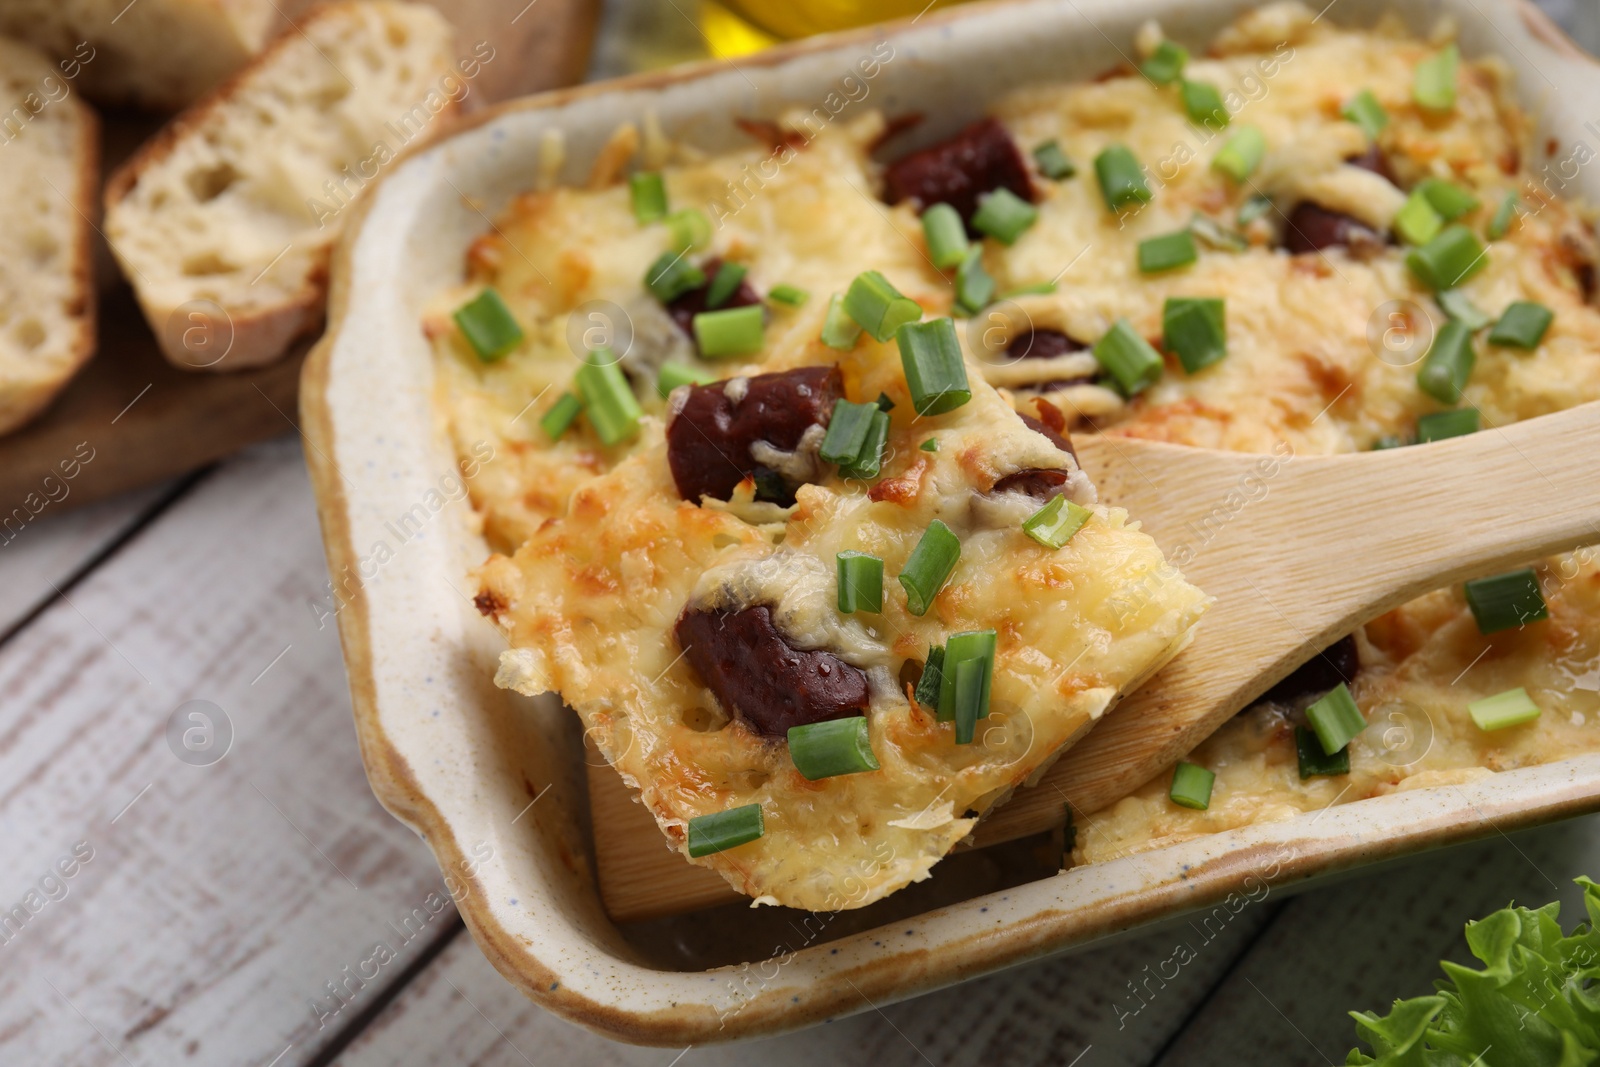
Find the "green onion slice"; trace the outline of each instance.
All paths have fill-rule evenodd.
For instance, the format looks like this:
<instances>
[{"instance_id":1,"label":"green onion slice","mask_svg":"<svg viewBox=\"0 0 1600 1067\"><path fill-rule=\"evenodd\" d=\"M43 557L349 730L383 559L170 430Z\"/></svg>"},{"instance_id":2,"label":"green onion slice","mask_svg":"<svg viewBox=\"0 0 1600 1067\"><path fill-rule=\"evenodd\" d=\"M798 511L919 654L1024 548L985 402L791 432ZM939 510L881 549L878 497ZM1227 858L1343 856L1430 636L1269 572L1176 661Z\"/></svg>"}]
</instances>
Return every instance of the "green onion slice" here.
<instances>
[{"instance_id":1,"label":"green onion slice","mask_svg":"<svg viewBox=\"0 0 1600 1067\"><path fill-rule=\"evenodd\" d=\"M1528 301L1517 301L1508 306L1489 334L1490 343L1498 345L1528 349L1538 348L1553 320L1553 312L1542 304Z\"/></svg>"},{"instance_id":2,"label":"green onion slice","mask_svg":"<svg viewBox=\"0 0 1600 1067\"><path fill-rule=\"evenodd\" d=\"M946 525L935 518L930 524L908 558L898 578L907 595L908 609L915 617L924 615L953 572L960 557L960 542L958 536Z\"/></svg>"},{"instance_id":3,"label":"green onion slice","mask_svg":"<svg viewBox=\"0 0 1600 1067\"><path fill-rule=\"evenodd\" d=\"M1334 776L1348 774L1350 769L1348 746L1330 755L1324 752L1316 734L1306 727L1298 726L1294 730L1297 753L1299 777L1303 780L1316 776Z\"/></svg>"},{"instance_id":4,"label":"green onion slice","mask_svg":"<svg viewBox=\"0 0 1600 1067\"><path fill-rule=\"evenodd\" d=\"M940 449L940 444L938 438L929 438L919 446L920 450L928 452L938 452Z\"/></svg>"},{"instance_id":5,"label":"green onion slice","mask_svg":"<svg viewBox=\"0 0 1600 1067\"><path fill-rule=\"evenodd\" d=\"M1382 435L1373 442L1370 448L1371 451L1387 450L1397 448L1406 447L1412 443L1400 435Z\"/></svg>"},{"instance_id":6,"label":"green onion slice","mask_svg":"<svg viewBox=\"0 0 1600 1067\"><path fill-rule=\"evenodd\" d=\"M1187 228L1173 233L1158 236L1140 242L1137 249L1138 265L1143 273L1154 273L1178 268L1196 262L1198 254L1193 235Z\"/></svg>"},{"instance_id":7,"label":"green onion slice","mask_svg":"<svg viewBox=\"0 0 1600 1067\"><path fill-rule=\"evenodd\" d=\"M843 306L854 321L876 340L882 342L894 337L900 326L919 321L923 312L919 304L901 294L879 271L869 270L857 275L851 283L844 297Z\"/></svg>"},{"instance_id":8,"label":"green onion slice","mask_svg":"<svg viewBox=\"0 0 1600 1067\"><path fill-rule=\"evenodd\" d=\"M877 404L868 403L856 403L840 398L834 406L825 436L820 448L820 455L826 461L837 464L846 464L854 462L860 454L869 433L873 414L878 412Z\"/></svg>"},{"instance_id":9,"label":"green onion slice","mask_svg":"<svg viewBox=\"0 0 1600 1067\"><path fill-rule=\"evenodd\" d=\"M1487 253L1472 232L1464 225L1453 223L1424 245L1409 252L1406 261L1412 272L1420 281L1434 291L1458 287L1487 265Z\"/></svg>"},{"instance_id":10,"label":"green onion slice","mask_svg":"<svg viewBox=\"0 0 1600 1067\"><path fill-rule=\"evenodd\" d=\"M1345 747L1367 725L1346 684L1342 682L1308 708L1306 714L1309 725L1316 735L1325 755L1332 755Z\"/></svg>"},{"instance_id":11,"label":"green onion slice","mask_svg":"<svg viewBox=\"0 0 1600 1067\"><path fill-rule=\"evenodd\" d=\"M786 283L781 283L772 287L768 293L768 299L772 301L793 307L800 307L809 299L809 293L805 290Z\"/></svg>"},{"instance_id":12,"label":"green onion slice","mask_svg":"<svg viewBox=\"0 0 1600 1067\"><path fill-rule=\"evenodd\" d=\"M668 201L662 175L658 172L643 171L632 174L629 180L632 209L636 220L642 224L658 221L666 216L668 211Z\"/></svg>"},{"instance_id":13,"label":"green onion slice","mask_svg":"<svg viewBox=\"0 0 1600 1067\"><path fill-rule=\"evenodd\" d=\"M937 712L942 682L942 668L945 656L944 646L931 646L920 677L914 689L914 697L919 704Z\"/></svg>"},{"instance_id":14,"label":"green onion slice","mask_svg":"<svg viewBox=\"0 0 1600 1067\"><path fill-rule=\"evenodd\" d=\"M1389 117L1383 106L1369 89L1363 89L1348 101L1341 113L1342 117L1358 125L1367 135L1369 139L1376 140L1388 123Z\"/></svg>"},{"instance_id":15,"label":"green onion slice","mask_svg":"<svg viewBox=\"0 0 1600 1067\"><path fill-rule=\"evenodd\" d=\"M974 738L977 720L987 713L987 703L985 691L985 660L968 659L956 662L953 673L955 737L956 744L970 744Z\"/></svg>"},{"instance_id":16,"label":"green onion slice","mask_svg":"<svg viewBox=\"0 0 1600 1067\"><path fill-rule=\"evenodd\" d=\"M1444 404L1454 404L1459 400L1473 370L1475 358L1471 329L1463 322L1452 320L1444 324L1439 330L1417 375L1418 385L1423 392Z\"/></svg>"},{"instance_id":17,"label":"green onion slice","mask_svg":"<svg viewBox=\"0 0 1600 1067\"><path fill-rule=\"evenodd\" d=\"M1427 443L1478 432L1480 428L1479 412L1474 407L1432 413L1421 417L1417 420L1417 435L1418 443Z\"/></svg>"},{"instance_id":18,"label":"green onion slice","mask_svg":"<svg viewBox=\"0 0 1600 1067\"><path fill-rule=\"evenodd\" d=\"M857 612L882 613L883 562L878 556L852 551L842 551L836 557L838 591L837 595L838 609L843 615Z\"/></svg>"},{"instance_id":19,"label":"green onion slice","mask_svg":"<svg viewBox=\"0 0 1600 1067\"><path fill-rule=\"evenodd\" d=\"M875 403L882 412L889 412L893 410L896 405L886 392L881 391Z\"/></svg>"},{"instance_id":20,"label":"green onion slice","mask_svg":"<svg viewBox=\"0 0 1600 1067\"><path fill-rule=\"evenodd\" d=\"M1396 215L1393 224L1394 231L1407 243L1416 246L1424 245L1435 238L1444 227L1446 221L1419 187L1412 192Z\"/></svg>"},{"instance_id":21,"label":"green onion slice","mask_svg":"<svg viewBox=\"0 0 1600 1067\"><path fill-rule=\"evenodd\" d=\"M1056 495L1030 517L1023 522L1022 529L1033 540L1049 549L1060 549L1093 515L1092 510L1067 500L1064 495Z\"/></svg>"},{"instance_id":22,"label":"green onion slice","mask_svg":"<svg viewBox=\"0 0 1600 1067\"><path fill-rule=\"evenodd\" d=\"M1032 153L1040 173L1053 180L1062 180L1076 176L1076 167L1066 155L1059 145L1058 141L1051 139L1036 146Z\"/></svg>"},{"instance_id":23,"label":"green onion slice","mask_svg":"<svg viewBox=\"0 0 1600 1067\"><path fill-rule=\"evenodd\" d=\"M972 218L972 224L975 229L994 238L1009 246L1037 221L1038 209L1005 187L1000 187L978 197L978 207Z\"/></svg>"},{"instance_id":24,"label":"green onion slice","mask_svg":"<svg viewBox=\"0 0 1600 1067\"><path fill-rule=\"evenodd\" d=\"M919 415L938 415L970 402L972 394L953 321L948 318L938 318L925 323L912 323L901 328L896 338L913 406Z\"/></svg>"},{"instance_id":25,"label":"green onion slice","mask_svg":"<svg viewBox=\"0 0 1600 1067\"><path fill-rule=\"evenodd\" d=\"M855 716L792 727L786 732L791 760L801 775L811 781L842 775L877 770L880 766L871 750L869 725L865 716Z\"/></svg>"},{"instance_id":26,"label":"green onion slice","mask_svg":"<svg viewBox=\"0 0 1600 1067\"><path fill-rule=\"evenodd\" d=\"M1240 128L1217 153L1212 160L1212 168L1232 178L1235 182L1242 183L1257 169L1265 157L1266 143L1264 135L1258 127L1246 125Z\"/></svg>"},{"instance_id":27,"label":"green onion slice","mask_svg":"<svg viewBox=\"0 0 1600 1067\"><path fill-rule=\"evenodd\" d=\"M675 387L687 384L707 384L717 379L714 375L696 368L680 363L669 361L663 363L658 370L657 385L658 394L665 399Z\"/></svg>"},{"instance_id":28,"label":"green onion slice","mask_svg":"<svg viewBox=\"0 0 1600 1067\"><path fill-rule=\"evenodd\" d=\"M1218 89L1211 84L1184 80L1181 85L1181 98L1188 117L1192 123L1214 129L1221 129L1229 125L1231 118Z\"/></svg>"},{"instance_id":29,"label":"green onion slice","mask_svg":"<svg viewBox=\"0 0 1600 1067\"><path fill-rule=\"evenodd\" d=\"M1490 732L1528 723L1539 717L1541 710L1532 700L1524 687L1518 687L1468 704L1469 714L1481 731Z\"/></svg>"},{"instance_id":30,"label":"green onion slice","mask_svg":"<svg viewBox=\"0 0 1600 1067\"><path fill-rule=\"evenodd\" d=\"M1479 207L1479 200L1468 190L1452 182L1437 178L1426 178L1416 187L1446 221L1453 221Z\"/></svg>"},{"instance_id":31,"label":"green onion slice","mask_svg":"<svg viewBox=\"0 0 1600 1067\"><path fill-rule=\"evenodd\" d=\"M720 265L707 290L705 307L709 310L719 309L732 297L745 277L748 268L744 265L725 261Z\"/></svg>"},{"instance_id":32,"label":"green onion slice","mask_svg":"<svg viewBox=\"0 0 1600 1067\"><path fill-rule=\"evenodd\" d=\"M705 214L697 208L685 208L668 214L665 218L665 223L668 227L674 251L679 251L703 248L709 243L711 236L711 225Z\"/></svg>"},{"instance_id":33,"label":"green onion slice","mask_svg":"<svg viewBox=\"0 0 1600 1067\"><path fill-rule=\"evenodd\" d=\"M1485 231L1491 240L1499 240L1507 234L1517 214L1521 202L1518 195L1514 190L1506 193Z\"/></svg>"},{"instance_id":34,"label":"green onion slice","mask_svg":"<svg viewBox=\"0 0 1600 1067\"><path fill-rule=\"evenodd\" d=\"M1033 283L1017 287L1000 294L1000 299L1013 299L1017 297L1031 295L1049 295L1055 293L1058 287L1055 282L1047 281Z\"/></svg>"},{"instance_id":35,"label":"green onion slice","mask_svg":"<svg viewBox=\"0 0 1600 1067\"><path fill-rule=\"evenodd\" d=\"M496 289L486 288L475 298L457 309L453 315L454 321L481 361L492 362L503 358L519 345L525 335Z\"/></svg>"},{"instance_id":36,"label":"green onion slice","mask_svg":"<svg viewBox=\"0 0 1600 1067\"><path fill-rule=\"evenodd\" d=\"M1126 318L1118 320L1106 334L1094 345L1092 352L1097 361L1111 376L1124 394L1131 397L1149 386L1160 378L1163 368L1161 357L1133 328Z\"/></svg>"},{"instance_id":37,"label":"green onion slice","mask_svg":"<svg viewBox=\"0 0 1600 1067\"><path fill-rule=\"evenodd\" d=\"M1208 216L1197 213L1191 217L1189 229L1195 237L1208 246L1219 250L1230 251L1243 251L1248 249L1249 243L1244 235L1233 229L1226 227Z\"/></svg>"},{"instance_id":38,"label":"green onion slice","mask_svg":"<svg viewBox=\"0 0 1600 1067\"><path fill-rule=\"evenodd\" d=\"M742 307L701 312L693 317L692 323L697 345L703 358L715 358L753 353L760 350L764 342L764 308L758 304Z\"/></svg>"},{"instance_id":39,"label":"green onion slice","mask_svg":"<svg viewBox=\"0 0 1600 1067\"><path fill-rule=\"evenodd\" d=\"M1169 790L1169 797L1174 804L1196 810L1208 810L1215 777L1214 772L1195 764L1181 760L1176 766Z\"/></svg>"},{"instance_id":40,"label":"green onion slice","mask_svg":"<svg viewBox=\"0 0 1600 1067\"><path fill-rule=\"evenodd\" d=\"M1447 316L1465 325L1469 330L1477 331L1490 324L1493 320L1473 303L1469 296L1461 290L1448 289L1435 293L1435 299Z\"/></svg>"},{"instance_id":41,"label":"green onion slice","mask_svg":"<svg viewBox=\"0 0 1600 1067\"><path fill-rule=\"evenodd\" d=\"M1413 99L1424 110L1440 113L1452 110L1456 105L1457 78L1460 56L1458 45L1452 43L1438 53L1421 62L1415 70L1413 82Z\"/></svg>"},{"instance_id":42,"label":"green onion slice","mask_svg":"<svg viewBox=\"0 0 1600 1067\"><path fill-rule=\"evenodd\" d=\"M941 681L937 717L939 721L954 721L956 725L956 743L962 744L970 743L974 735L976 721L988 715L997 640L996 630L953 633L947 640L941 668Z\"/></svg>"},{"instance_id":43,"label":"green onion slice","mask_svg":"<svg viewBox=\"0 0 1600 1067\"><path fill-rule=\"evenodd\" d=\"M1219 361L1227 355L1224 299L1175 297L1166 299L1163 308L1163 345L1166 350L1175 354L1187 373L1193 374Z\"/></svg>"},{"instance_id":44,"label":"green onion slice","mask_svg":"<svg viewBox=\"0 0 1600 1067\"><path fill-rule=\"evenodd\" d=\"M702 269L690 262L684 254L666 251L657 258L646 272L645 285L662 304L669 303L683 294L706 284L706 278Z\"/></svg>"},{"instance_id":45,"label":"green onion slice","mask_svg":"<svg viewBox=\"0 0 1600 1067\"><path fill-rule=\"evenodd\" d=\"M957 210L947 203L935 203L923 212L921 222L929 256L936 268L947 270L959 265L967 252L968 241L964 224Z\"/></svg>"},{"instance_id":46,"label":"green onion slice","mask_svg":"<svg viewBox=\"0 0 1600 1067\"><path fill-rule=\"evenodd\" d=\"M1548 609L1534 571L1529 568L1464 582L1464 594L1481 634L1488 635L1548 618Z\"/></svg>"},{"instance_id":47,"label":"green onion slice","mask_svg":"<svg viewBox=\"0 0 1600 1067\"><path fill-rule=\"evenodd\" d=\"M839 475L844 478L863 480L875 478L879 475L887 443L890 421L888 414L877 405L873 405L868 432L860 452L854 461L839 465Z\"/></svg>"},{"instance_id":48,"label":"green onion slice","mask_svg":"<svg viewBox=\"0 0 1600 1067\"><path fill-rule=\"evenodd\" d=\"M1141 73L1149 80L1159 85L1167 85L1177 80L1181 75L1189 59L1189 52L1180 45L1170 40L1163 39L1150 56L1140 66Z\"/></svg>"},{"instance_id":49,"label":"green onion slice","mask_svg":"<svg viewBox=\"0 0 1600 1067\"><path fill-rule=\"evenodd\" d=\"M643 412L626 378L608 350L600 349L591 353L589 359L575 372L574 381L583 403L588 420L605 445L610 446L637 435Z\"/></svg>"},{"instance_id":50,"label":"green onion slice","mask_svg":"<svg viewBox=\"0 0 1600 1067\"><path fill-rule=\"evenodd\" d=\"M983 250L981 244L973 243L967 251L956 272L956 303L959 309L974 316L994 298L996 282L986 271L983 264Z\"/></svg>"},{"instance_id":51,"label":"green onion slice","mask_svg":"<svg viewBox=\"0 0 1600 1067\"><path fill-rule=\"evenodd\" d=\"M863 329L849 316L845 309L842 295L834 294L830 298L820 338L823 344L834 349L844 351L850 350L856 343Z\"/></svg>"},{"instance_id":52,"label":"green onion slice","mask_svg":"<svg viewBox=\"0 0 1600 1067\"><path fill-rule=\"evenodd\" d=\"M571 425L583 408L582 399L570 392L562 394L540 420L541 429L552 440L559 439Z\"/></svg>"},{"instance_id":53,"label":"green onion slice","mask_svg":"<svg viewBox=\"0 0 1600 1067\"><path fill-rule=\"evenodd\" d=\"M1147 182L1142 167L1129 148L1121 144L1112 144L1096 156L1094 166L1104 201L1111 212L1117 213L1131 205L1146 203L1154 197Z\"/></svg>"},{"instance_id":54,"label":"green onion slice","mask_svg":"<svg viewBox=\"0 0 1600 1067\"><path fill-rule=\"evenodd\" d=\"M697 858L722 852L758 839L765 833L761 805L751 804L693 818L688 823L688 851L690 856Z\"/></svg>"}]
</instances>

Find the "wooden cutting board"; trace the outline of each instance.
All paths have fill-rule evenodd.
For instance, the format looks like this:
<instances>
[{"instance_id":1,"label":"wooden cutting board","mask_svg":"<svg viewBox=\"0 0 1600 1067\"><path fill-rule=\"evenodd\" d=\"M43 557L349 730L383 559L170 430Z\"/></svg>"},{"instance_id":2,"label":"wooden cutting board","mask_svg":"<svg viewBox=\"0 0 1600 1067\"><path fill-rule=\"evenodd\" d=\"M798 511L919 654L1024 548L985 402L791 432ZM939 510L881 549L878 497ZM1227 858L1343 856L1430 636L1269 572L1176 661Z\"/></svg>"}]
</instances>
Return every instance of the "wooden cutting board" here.
<instances>
[{"instance_id":1,"label":"wooden cutting board","mask_svg":"<svg viewBox=\"0 0 1600 1067\"><path fill-rule=\"evenodd\" d=\"M224 374L178 370L162 357L128 286L122 280L102 239L97 239L95 272L99 299L96 354L40 419L0 439L0 545L23 534L33 519L205 466L257 441L296 431L299 368L315 337L303 338L284 359L268 367ZM475 87L481 103L574 83L584 76L599 8L598 0L440 0L435 4L455 23L464 54L480 41L490 41L498 54ZM131 111L101 110L103 174L109 174L162 125L162 118Z\"/></svg>"}]
</instances>

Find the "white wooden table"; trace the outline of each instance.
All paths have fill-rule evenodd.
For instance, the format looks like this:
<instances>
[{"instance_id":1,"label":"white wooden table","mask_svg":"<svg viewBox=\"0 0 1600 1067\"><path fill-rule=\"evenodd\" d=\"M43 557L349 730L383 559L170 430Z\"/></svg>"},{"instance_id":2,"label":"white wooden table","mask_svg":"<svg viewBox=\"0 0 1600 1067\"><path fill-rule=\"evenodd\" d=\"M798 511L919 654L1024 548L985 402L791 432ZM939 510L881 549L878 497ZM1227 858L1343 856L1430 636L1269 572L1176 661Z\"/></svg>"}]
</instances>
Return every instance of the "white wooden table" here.
<instances>
[{"instance_id":1,"label":"white wooden table","mask_svg":"<svg viewBox=\"0 0 1600 1067\"><path fill-rule=\"evenodd\" d=\"M359 765L336 634L314 610L327 578L298 438L288 435L192 477L64 515L44 514L0 550L0 1065L487 1065L620 1063L644 1065L953 1064L1340 1064L1354 1037L1346 1012L1429 991L1440 956L1462 957L1461 923L1514 899L1534 905L1559 895L1575 920L1575 874L1600 874L1600 816L1479 844L1291 898L1273 896L1253 905L1209 944L1185 923L901 1004L753 1046L661 1051L616 1045L540 1012L500 981L448 910L408 935L399 956L367 981L351 976L377 940L400 944L396 925L443 885L425 847L374 802ZM627 61L626 37L660 30L631 6L611 13L612 36L596 62L605 71ZM1147 977L1187 937L1197 957L1163 986Z\"/></svg>"}]
</instances>

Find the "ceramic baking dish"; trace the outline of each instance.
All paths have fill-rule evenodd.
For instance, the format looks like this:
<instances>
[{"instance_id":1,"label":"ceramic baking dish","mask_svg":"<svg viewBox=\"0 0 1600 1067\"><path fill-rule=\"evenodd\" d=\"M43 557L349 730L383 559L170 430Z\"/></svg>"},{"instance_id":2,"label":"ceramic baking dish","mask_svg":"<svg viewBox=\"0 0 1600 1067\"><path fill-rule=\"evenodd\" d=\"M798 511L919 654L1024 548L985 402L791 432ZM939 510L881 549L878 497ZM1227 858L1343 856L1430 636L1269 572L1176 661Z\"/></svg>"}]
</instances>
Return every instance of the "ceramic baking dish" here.
<instances>
[{"instance_id":1,"label":"ceramic baking dish","mask_svg":"<svg viewBox=\"0 0 1600 1067\"><path fill-rule=\"evenodd\" d=\"M1157 17L1172 37L1198 45L1252 4L1239 0L1015 0L930 14L914 23L800 43L728 65L698 66L518 101L487 110L442 140L404 157L363 200L335 258L328 332L304 370L302 410L365 767L378 798L430 843L477 944L506 978L547 1009L620 1040L679 1046L790 1029L910 996L1244 894L1256 895L1368 862L1600 808L1600 755L1504 773L1470 785L1404 792L1028 881L896 920L892 939L854 923L786 917L800 934L773 951L764 909L724 908L714 927L724 966L707 968L652 948L678 935L618 928L602 912L590 873L583 749L575 718L551 698L532 701L495 689L490 680L504 641L473 609L464 575L487 555L454 479L454 459L435 407L431 354L417 324L426 297L460 274L465 247L535 174L543 132L559 128L568 146L563 181L578 182L612 129L653 110L669 135L714 152L743 142L733 117L764 117L850 89L854 107L926 115L918 138L932 141L982 113L987 102L1024 83L1113 68L1142 20ZM1559 146L1600 145L1600 127L1583 125L1600 111L1600 70L1533 9L1514 0L1335 0L1323 17L1363 27L1393 7L1420 33L1450 14L1468 54L1497 53L1517 70L1524 103ZM861 92L858 63L886 36L895 52ZM1565 193L1600 202L1600 173L1591 167L1566 180ZM420 504L431 519L397 525Z\"/></svg>"}]
</instances>

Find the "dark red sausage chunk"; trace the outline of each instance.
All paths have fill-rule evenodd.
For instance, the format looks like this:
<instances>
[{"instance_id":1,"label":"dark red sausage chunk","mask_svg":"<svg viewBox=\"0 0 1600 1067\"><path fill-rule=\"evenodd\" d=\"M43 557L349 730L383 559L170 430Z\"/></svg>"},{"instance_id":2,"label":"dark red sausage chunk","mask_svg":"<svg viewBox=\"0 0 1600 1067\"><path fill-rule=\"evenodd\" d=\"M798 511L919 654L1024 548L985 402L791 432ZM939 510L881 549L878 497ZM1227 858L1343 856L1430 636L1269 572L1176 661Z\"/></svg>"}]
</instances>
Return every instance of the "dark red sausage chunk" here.
<instances>
[{"instance_id":1,"label":"dark red sausage chunk","mask_svg":"<svg viewBox=\"0 0 1600 1067\"><path fill-rule=\"evenodd\" d=\"M1385 243L1385 237L1354 217L1327 209L1306 200L1295 207L1289 216L1284 236L1284 246L1292 255L1313 252L1336 246L1377 245Z\"/></svg>"},{"instance_id":2,"label":"dark red sausage chunk","mask_svg":"<svg viewBox=\"0 0 1600 1067\"><path fill-rule=\"evenodd\" d=\"M1304 697L1325 693L1343 682L1348 683L1353 680L1359 668L1359 655L1354 635L1347 635L1302 665L1267 691L1260 699L1283 703L1288 703Z\"/></svg>"},{"instance_id":3,"label":"dark red sausage chunk","mask_svg":"<svg viewBox=\"0 0 1600 1067\"><path fill-rule=\"evenodd\" d=\"M748 377L748 389L736 405L727 395L727 382L691 386L684 406L674 414L666 430L669 467L682 499L698 502L703 494L725 501L744 477L764 469L751 454L751 445L760 440L783 452L794 451L806 430L813 425L826 425L836 401L842 396L842 380L838 368L818 366Z\"/></svg>"},{"instance_id":4,"label":"dark red sausage chunk","mask_svg":"<svg viewBox=\"0 0 1600 1067\"><path fill-rule=\"evenodd\" d=\"M885 175L887 201L892 204L907 200L915 201L919 210L940 202L948 203L970 224L979 195L1003 187L1031 202L1035 196L1028 169L1017 147L1002 124L990 117L968 126L948 140L907 155L889 166Z\"/></svg>"},{"instance_id":5,"label":"dark red sausage chunk","mask_svg":"<svg viewBox=\"0 0 1600 1067\"><path fill-rule=\"evenodd\" d=\"M824 650L801 651L791 648L774 626L768 607L757 606L735 611L684 611L674 631L686 658L726 711L742 720L762 737L782 739L791 727L856 715L868 707L868 688L865 673Z\"/></svg>"},{"instance_id":6,"label":"dark red sausage chunk","mask_svg":"<svg viewBox=\"0 0 1600 1067\"><path fill-rule=\"evenodd\" d=\"M683 293L665 306L668 314L690 339L694 338L692 322L695 315L706 310L706 300L710 285L722 263L721 259L713 258L700 265L707 280L706 284ZM761 298L745 279L741 279L740 283L735 291L717 310L761 304Z\"/></svg>"},{"instance_id":7,"label":"dark red sausage chunk","mask_svg":"<svg viewBox=\"0 0 1600 1067\"><path fill-rule=\"evenodd\" d=\"M1345 159L1345 163L1375 173L1394 184L1399 184L1394 173L1391 168L1386 155L1377 144L1373 144L1362 154Z\"/></svg>"},{"instance_id":8,"label":"dark red sausage chunk","mask_svg":"<svg viewBox=\"0 0 1600 1067\"><path fill-rule=\"evenodd\" d=\"M1007 345L1005 351L1008 356L1019 360L1032 359L1048 359L1084 350L1088 347L1061 331L1049 329L1033 329L1022 332ZM1073 385L1086 384L1094 381L1093 374L1076 378L1045 381L1021 386L1039 392L1053 392Z\"/></svg>"}]
</instances>

